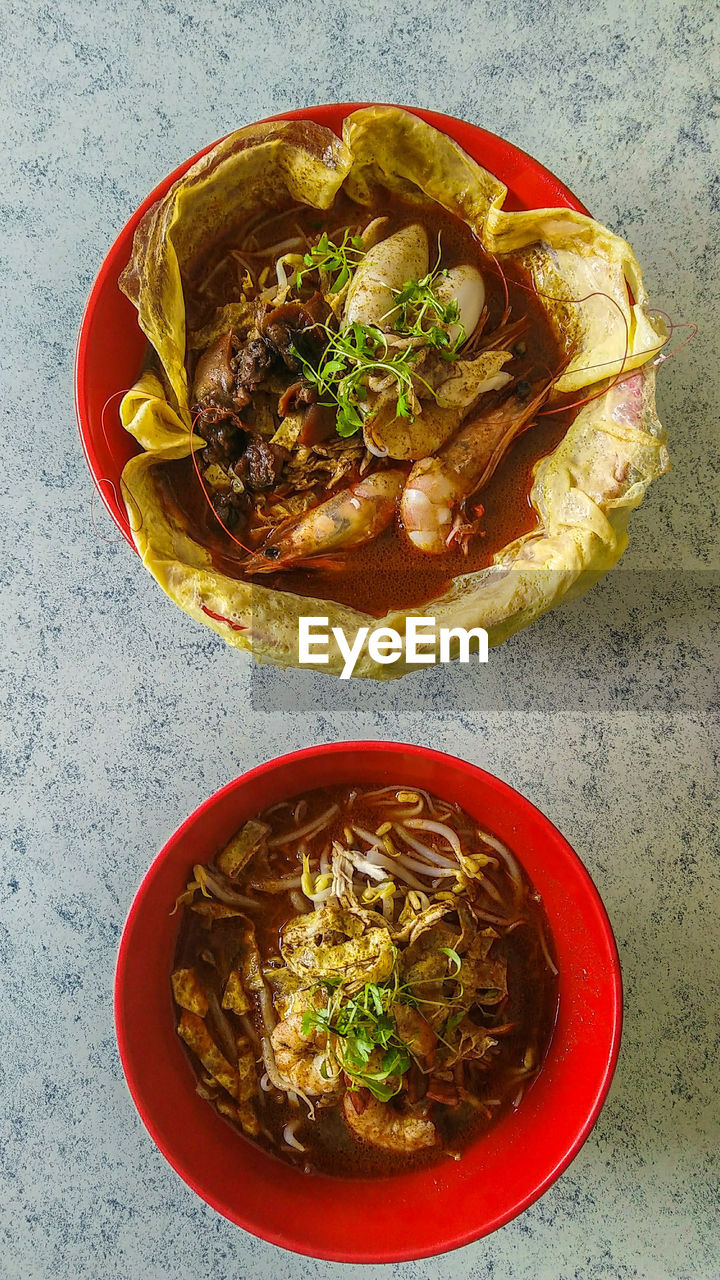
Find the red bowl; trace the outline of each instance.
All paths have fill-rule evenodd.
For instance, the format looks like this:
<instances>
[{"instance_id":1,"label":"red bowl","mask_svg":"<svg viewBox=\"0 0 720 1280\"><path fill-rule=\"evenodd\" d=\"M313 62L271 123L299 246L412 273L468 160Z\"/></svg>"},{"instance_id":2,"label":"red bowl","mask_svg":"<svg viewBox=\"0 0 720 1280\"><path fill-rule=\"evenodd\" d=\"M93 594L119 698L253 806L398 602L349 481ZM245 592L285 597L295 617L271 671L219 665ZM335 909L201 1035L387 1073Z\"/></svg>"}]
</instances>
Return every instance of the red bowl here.
<instances>
[{"instance_id":1,"label":"red bowl","mask_svg":"<svg viewBox=\"0 0 720 1280\"><path fill-rule=\"evenodd\" d=\"M396 1262L434 1255L469 1243L499 1228L537 1199L570 1163L589 1134L609 1089L618 1053L622 1018L621 974L613 934L600 897L576 854L549 820L508 785L471 764L425 748L394 743L360 742L312 747L265 763L230 783L201 805L168 841L146 874L131 908L120 945L115 988L115 1018L120 1054L129 1088L145 1127L175 1170L211 1206L253 1234L291 1250L324 1259L362 1263ZM195 1077L176 1034L169 980L179 921L169 913L195 862L208 860L251 815L300 791L338 782L419 786L457 803L499 836L515 852L541 896L553 937L559 972L559 1016L544 1066L519 1107L468 1148L463 1158L390 1178L341 1180L322 1175L307 1175L252 1145L195 1093ZM358 1205L362 1205L363 1230L357 1231Z\"/></svg>"},{"instance_id":2,"label":"red bowl","mask_svg":"<svg viewBox=\"0 0 720 1280\"><path fill-rule=\"evenodd\" d=\"M121 425L118 412L121 395L134 384L142 359L146 340L138 326L135 308L118 289L117 280L130 257L134 231L142 216L194 162L211 149L210 145L179 166L153 190L124 227L103 262L87 302L79 334L75 368L75 404L81 439L91 474L108 511L130 545L134 546L120 489L120 479L125 463L141 449ZM458 142L474 158L508 186L507 210L562 206L586 213L584 206L548 169L511 143L475 125L441 113L415 108L407 108ZM346 103L310 107L273 116L269 120L307 119L326 126L340 134L345 116L368 103Z\"/></svg>"}]
</instances>

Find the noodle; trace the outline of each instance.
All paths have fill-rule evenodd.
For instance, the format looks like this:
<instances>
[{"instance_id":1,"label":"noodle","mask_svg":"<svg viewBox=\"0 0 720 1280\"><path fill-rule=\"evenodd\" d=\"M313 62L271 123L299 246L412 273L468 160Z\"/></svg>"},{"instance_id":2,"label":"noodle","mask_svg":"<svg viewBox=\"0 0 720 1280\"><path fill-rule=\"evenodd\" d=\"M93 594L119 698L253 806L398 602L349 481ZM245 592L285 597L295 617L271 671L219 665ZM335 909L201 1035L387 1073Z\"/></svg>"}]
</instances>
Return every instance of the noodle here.
<instances>
[{"instance_id":1,"label":"noodle","mask_svg":"<svg viewBox=\"0 0 720 1280\"><path fill-rule=\"evenodd\" d=\"M337 803L304 827L283 834L268 841L268 848L270 849L282 846L303 837L314 836L326 827L339 810Z\"/></svg>"},{"instance_id":2,"label":"noodle","mask_svg":"<svg viewBox=\"0 0 720 1280\"><path fill-rule=\"evenodd\" d=\"M191 893L182 895L183 917L171 987L180 1012L178 1031L196 1061L201 1096L258 1143L305 1169L345 1176L382 1174L449 1156L461 1158L468 1141L518 1104L541 1067L555 1019L557 970L538 898L514 858L492 835L492 877L475 871L478 843L469 815L414 788L348 789L348 784L311 792L275 805L250 820L209 866L195 865ZM223 904L227 899L253 902L252 918Z\"/></svg>"}]
</instances>

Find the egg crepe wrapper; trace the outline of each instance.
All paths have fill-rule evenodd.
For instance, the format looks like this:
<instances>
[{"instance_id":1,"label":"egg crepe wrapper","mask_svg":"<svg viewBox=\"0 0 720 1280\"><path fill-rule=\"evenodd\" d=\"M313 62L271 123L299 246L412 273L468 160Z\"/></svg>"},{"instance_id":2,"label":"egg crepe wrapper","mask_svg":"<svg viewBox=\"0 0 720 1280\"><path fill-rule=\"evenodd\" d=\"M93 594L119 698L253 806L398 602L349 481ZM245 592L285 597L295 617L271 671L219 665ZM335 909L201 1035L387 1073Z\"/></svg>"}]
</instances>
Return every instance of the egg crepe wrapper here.
<instances>
[{"instance_id":1,"label":"egg crepe wrapper","mask_svg":"<svg viewBox=\"0 0 720 1280\"><path fill-rule=\"evenodd\" d=\"M466 221L500 265L504 254L520 255L532 277L567 360L556 390L595 396L581 408L558 447L537 465L530 497L539 526L497 553L490 567L456 577L444 593L421 609L441 627L486 628L490 645L496 645L558 603L581 593L618 562L628 542L627 522L651 481L669 468L664 431L656 415L654 357L667 339L666 328L649 311L640 269L629 245L590 217L565 209L504 213L505 187L446 137L409 112L376 106L355 112L345 120L342 141L321 126L258 125L232 135L188 171L140 224L130 264L120 283L138 307L139 321L162 363L160 374L145 371L121 404L122 423L146 450L126 464L122 483L135 543L146 567L176 604L237 648L251 650L257 661L298 666L299 617L321 615L352 640L359 627L392 627L404 636L408 616L417 616L419 610L392 610L380 620L344 605L236 580L214 568L210 552L191 537L167 500L161 480L162 461L189 455L191 446L181 273L183 264L231 218L237 220L262 206L277 208L283 184L293 200L328 209L339 187L369 207L387 190L420 204L435 201ZM402 656L390 666L373 661L364 646L353 674L385 680L417 669ZM303 663L339 675L345 660L330 634L328 663Z\"/></svg>"},{"instance_id":2,"label":"egg crepe wrapper","mask_svg":"<svg viewBox=\"0 0 720 1280\"><path fill-rule=\"evenodd\" d=\"M131 260L120 278L120 287L138 310L138 323L156 352L168 383L168 400L190 432L188 375L186 369L186 331L182 273L195 256L230 223L265 209L276 211L282 201L288 205L303 203L327 210L349 170L351 158L344 144L330 130L304 122L278 122L251 126L232 133L193 165L145 215L136 229ZM134 420L129 407L123 410L123 422L134 435Z\"/></svg>"}]
</instances>

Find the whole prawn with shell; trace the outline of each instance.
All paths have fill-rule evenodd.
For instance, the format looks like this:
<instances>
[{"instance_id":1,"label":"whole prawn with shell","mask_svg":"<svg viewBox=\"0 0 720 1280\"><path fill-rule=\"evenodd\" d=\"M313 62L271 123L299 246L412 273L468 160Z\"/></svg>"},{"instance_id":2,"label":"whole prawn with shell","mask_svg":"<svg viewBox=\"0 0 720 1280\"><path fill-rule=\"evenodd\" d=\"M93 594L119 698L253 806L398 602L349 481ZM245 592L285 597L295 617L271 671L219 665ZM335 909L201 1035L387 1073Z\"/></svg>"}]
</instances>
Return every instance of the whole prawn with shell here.
<instances>
[{"instance_id":1,"label":"whole prawn with shell","mask_svg":"<svg viewBox=\"0 0 720 1280\"><path fill-rule=\"evenodd\" d=\"M320 597L329 572L340 584L348 564L360 575L371 545L404 547L407 578L431 566L441 587L431 606L446 621L488 625L492 643L551 605L586 572L611 567L624 548L626 515L668 460L654 409L654 366L668 337L664 322L650 311L640 271L628 245L585 215L570 209L505 213L503 184L420 118L394 108L366 108L347 117L341 139L320 126L292 123L255 127L231 136L184 176L144 220L121 285L137 307L154 354L120 411L123 421L145 451L126 466L124 481L135 539L146 564L181 606L234 643L280 662L294 661L295 644L281 620L294 612L276 605L287 572L305 573ZM547 456L530 448L532 487L520 495L508 545L484 558L483 537L492 535L484 498L522 435L540 440L539 424L562 412L562 433ZM510 585L479 571L492 562L521 570ZM384 602L396 618L405 606L401 594ZM367 662L362 674L396 674ZM547 566L568 572L537 580ZM528 496L537 524L527 530Z\"/></svg>"}]
</instances>

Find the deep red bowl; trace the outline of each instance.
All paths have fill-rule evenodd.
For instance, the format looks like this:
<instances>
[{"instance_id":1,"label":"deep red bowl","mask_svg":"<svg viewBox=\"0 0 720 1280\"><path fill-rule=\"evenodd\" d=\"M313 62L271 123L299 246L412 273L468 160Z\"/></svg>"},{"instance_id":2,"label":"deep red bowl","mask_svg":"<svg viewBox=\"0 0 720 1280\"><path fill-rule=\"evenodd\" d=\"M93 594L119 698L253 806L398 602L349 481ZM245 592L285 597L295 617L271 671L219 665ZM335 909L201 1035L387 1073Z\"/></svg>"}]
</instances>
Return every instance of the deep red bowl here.
<instances>
[{"instance_id":1,"label":"deep red bowl","mask_svg":"<svg viewBox=\"0 0 720 1280\"><path fill-rule=\"evenodd\" d=\"M120 423L118 408L122 394L134 384L142 359L146 340L138 326L134 307L118 290L117 279L130 258L134 231L142 216L194 162L211 149L210 145L179 166L153 190L124 227L103 262L87 302L79 334L75 370L75 398L78 423L87 463L104 503L129 544L134 546L120 489L120 479L125 463L141 449ZM407 108L458 142L467 152L508 186L508 196L504 207L511 210L563 206L585 213L585 207L552 173L520 149L488 131L448 115L413 107ZM340 134L345 116L368 103L347 103L310 107L273 116L269 120L307 119L326 126Z\"/></svg>"},{"instance_id":2,"label":"deep red bowl","mask_svg":"<svg viewBox=\"0 0 720 1280\"><path fill-rule=\"evenodd\" d=\"M543 1193L574 1158L594 1124L609 1088L619 1048L622 1017L621 977L616 946L603 904L586 870L561 834L533 805L505 783L469 763L426 748L394 743L358 742L313 747L266 762L227 785L199 807L174 834L151 865L132 904L121 942L116 975L115 1012L119 1050L129 1089L146 1128L174 1169L211 1206L253 1234L294 1251L325 1259L369 1263L403 1261L437 1254L469 1243L510 1221ZM195 1077L176 1034L169 981L179 921L169 913L195 862L208 860L251 815L300 791L337 782L418 786L458 803L500 837L515 852L541 896L552 933L560 975L558 1020L543 1068L517 1110L469 1147L460 1163L448 1160L427 1169L389 1178L340 1180L323 1175L307 1175L252 1145L195 1093Z\"/></svg>"}]
</instances>

